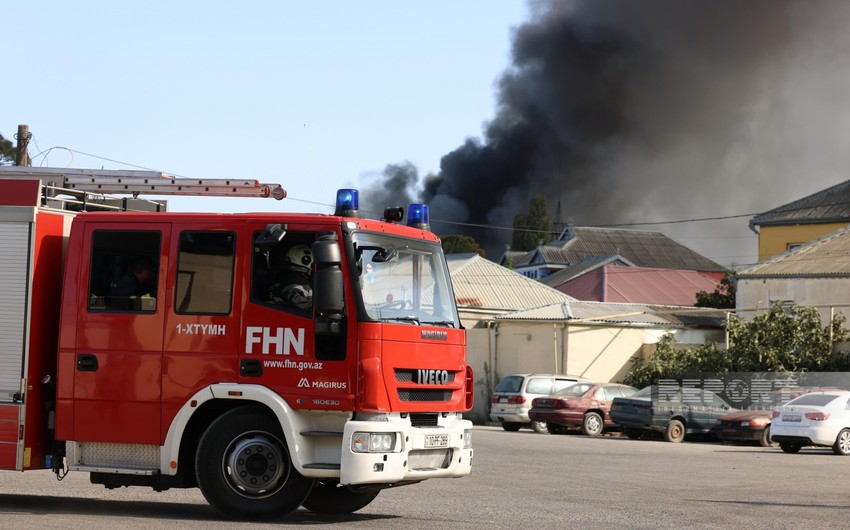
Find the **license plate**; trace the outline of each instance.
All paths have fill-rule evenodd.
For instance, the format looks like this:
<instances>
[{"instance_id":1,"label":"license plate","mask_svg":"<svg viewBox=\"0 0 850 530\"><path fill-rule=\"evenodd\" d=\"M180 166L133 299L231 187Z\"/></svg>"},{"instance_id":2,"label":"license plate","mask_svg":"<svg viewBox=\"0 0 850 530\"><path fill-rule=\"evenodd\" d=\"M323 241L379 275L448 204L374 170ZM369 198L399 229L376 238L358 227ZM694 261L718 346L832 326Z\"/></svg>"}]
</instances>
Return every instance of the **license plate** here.
<instances>
[{"instance_id":1,"label":"license plate","mask_svg":"<svg viewBox=\"0 0 850 530\"><path fill-rule=\"evenodd\" d=\"M790 414L788 415L784 415L782 418L783 421L790 422L800 422L802 418L802 416L800 415L794 414Z\"/></svg>"},{"instance_id":2,"label":"license plate","mask_svg":"<svg viewBox=\"0 0 850 530\"><path fill-rule=\"evenodd\" d=\"M499 403L507 403L508 401L508 399L504 397L503 397L499 399Z\"/></svg>"},{"instance_id":3,"label":"license plate","mask_svg":"<svg viewBox=\"0 0 850 530\"><path fill-rule=\"evenodd\" d=\"M425 448L446 447L448 446L448 434L433 434L431 435L425 435L424 446Z\"/></svg>"}]
</instances>

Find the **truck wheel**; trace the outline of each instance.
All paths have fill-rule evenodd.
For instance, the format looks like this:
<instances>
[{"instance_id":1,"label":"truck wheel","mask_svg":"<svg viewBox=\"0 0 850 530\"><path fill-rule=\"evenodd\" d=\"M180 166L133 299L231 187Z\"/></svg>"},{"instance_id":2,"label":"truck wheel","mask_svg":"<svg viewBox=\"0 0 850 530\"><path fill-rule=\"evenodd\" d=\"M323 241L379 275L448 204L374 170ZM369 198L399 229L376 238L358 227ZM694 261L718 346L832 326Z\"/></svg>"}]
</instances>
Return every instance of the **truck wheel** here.
<instances>
[{"instance_id":1,"label":"truck wheel","mask_svg":"<svg viewBox=\"0 0 850 530\"><path fill-rule=\"evenodd\" d=\"M685 428L683 423L679 420L671 419L669 422L664 434L664 439L668 442L679 443L683 441L685 436Z\"/></svg>"},{"instance_id":2,"label":"truck wheel","mask_svg":"<svg viewBox=\"0 0 850 530\"><path fill-rule=\"evenodd\" d=\"M502 422L501 424L502 428L506 431L513 432L519 431L522 425L521 423L509 422Z\"/></svg>"},{"instance_id":3,"label":"truck wheel","mask_svg":"<svg viewBox=\"0 0 850 530\"><path fill-rule=\"evenodd\" d=\"M597 436L601 434L604 428L604 423L602 418L597 412L588 412L585 416L581 428L583 433L588 436Z\"/></svg>"},{"instance_id":4,"label":"truck wheel","mask_svg":"<svg viewBox=\"0 0 850 530\"><path fill-rule=\"evenodd\" d=\"M354 491L335 482L320 482L313 489L302 504L304 508L313 512L323 514L349 514L365 507L377 497L379 490Z\"/></svg>"},{"instance_id":5,"label":"truck wheel","mask_svg":"<svg viewBox=\"0 0 850 530\"><path fill-rule=\"evenodd\" d=\"M204 496L211 505L227 517L234 519L255 520L265 520L283 517L297 509L307 496L312 488L314 481L303 476L294 468L279 424L268 412L256 407L240 407L224 414L213 422L200 439L195 465L198 484Z\"/></svg>"}]
</instances>

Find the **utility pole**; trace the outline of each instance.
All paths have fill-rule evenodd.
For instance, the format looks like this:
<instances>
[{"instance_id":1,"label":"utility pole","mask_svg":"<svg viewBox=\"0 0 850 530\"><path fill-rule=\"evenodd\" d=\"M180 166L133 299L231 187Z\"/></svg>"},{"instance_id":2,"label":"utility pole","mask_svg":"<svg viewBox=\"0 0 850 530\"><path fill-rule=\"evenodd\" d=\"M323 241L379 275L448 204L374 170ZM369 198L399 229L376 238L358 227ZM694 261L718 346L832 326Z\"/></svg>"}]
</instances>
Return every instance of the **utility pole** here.
<instances>
[{"instance_id":1,"label":"utility pole","mask_svg":"<svg viewBox=\"0 0 850 530\"><path fill-rule=\"evenodd\" d=\"M17 144L16 161L15 166L29 166L30 164L27 148L32 135L29 131L28 125L18 125L18 131L16 135Z\"/></svg>"}]
</instances>

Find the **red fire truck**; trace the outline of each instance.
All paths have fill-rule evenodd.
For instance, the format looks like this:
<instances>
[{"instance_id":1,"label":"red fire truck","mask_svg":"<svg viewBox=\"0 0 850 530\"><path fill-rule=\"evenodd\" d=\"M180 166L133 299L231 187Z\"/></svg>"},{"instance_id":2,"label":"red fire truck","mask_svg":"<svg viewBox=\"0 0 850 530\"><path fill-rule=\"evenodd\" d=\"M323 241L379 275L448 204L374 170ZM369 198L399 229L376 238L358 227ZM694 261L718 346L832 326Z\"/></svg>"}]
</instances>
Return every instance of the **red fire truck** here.
<instances>
[{"instance_id":1,"label":"red fire truck","mask_svg":"<svg viewBox=\"0 0 850 530\"><path fill-rule=\"evenodd\" d=\"M439 477L460 477L471 473L471 423L461 417L473 404L473 373L465 361L465 340L439 238L429 231L427 206L410 205L405 227L402 208L387 208L381 221L360 216L357 190L339 190L335 215L288 213L180 213L164 211L163 203L139 200L139 194L285 197L281 187L252 181L178 179L155 172L0 167L0 462L0 469L25 471L51 468L60 479L71 470L89 472L91 481L106 487L147 486L156 490L199 487L208 502L227 517L250 520L282 517L301 506L318 513L349 513L368 505L380 490ZM296 246L302 269L312 277L312 303L305 308L284 305L276 293L281 272Z\"/></svg>"}]
</instances>

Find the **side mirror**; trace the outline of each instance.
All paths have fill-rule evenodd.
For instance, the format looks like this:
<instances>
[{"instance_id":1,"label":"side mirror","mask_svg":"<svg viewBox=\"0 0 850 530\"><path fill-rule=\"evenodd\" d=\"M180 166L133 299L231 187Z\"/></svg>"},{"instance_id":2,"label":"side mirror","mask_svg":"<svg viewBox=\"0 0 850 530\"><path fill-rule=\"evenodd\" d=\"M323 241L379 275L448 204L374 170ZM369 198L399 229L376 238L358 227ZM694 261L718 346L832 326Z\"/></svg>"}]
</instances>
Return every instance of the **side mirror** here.
<instances>
[{"instance_id":1,"label":"side mirror","mask_svg":"<svg viewBox=\"0 0 850 530\"><path fill-rule=\"evenodd\" d=\"M314 309L317 315L341 317L344 311L344 283L341 269L342 255L336 234L324 235L311 245L314 261L316 267L313 280L313 299Z\"/></svg>"}]
</instances>

